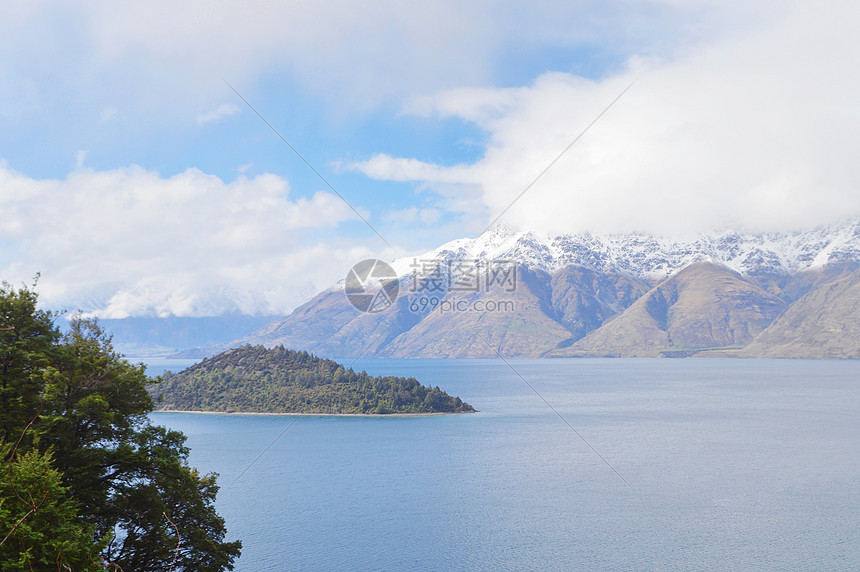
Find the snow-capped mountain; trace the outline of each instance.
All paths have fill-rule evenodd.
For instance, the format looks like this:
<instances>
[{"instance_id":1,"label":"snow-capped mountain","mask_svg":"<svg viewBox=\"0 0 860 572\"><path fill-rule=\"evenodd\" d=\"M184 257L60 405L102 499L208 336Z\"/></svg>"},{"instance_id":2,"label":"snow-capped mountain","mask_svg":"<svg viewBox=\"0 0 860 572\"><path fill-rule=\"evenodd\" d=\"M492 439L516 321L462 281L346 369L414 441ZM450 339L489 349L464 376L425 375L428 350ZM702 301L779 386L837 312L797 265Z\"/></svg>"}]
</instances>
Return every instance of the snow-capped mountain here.
<instances>
[{"instance_id":1,"label":"snow-capped mountain","mask_svg":"<svg viewBox=\"0 0 860 572\"><path fill-rule=\"evenodd\" d=\"M342 285L324 291L285 318L272 323L249 336L232 342L287 346L333 357L415 357L684 356L720 352L752 357L860 357L860 217L838 224L803 232L754 234L730 230L691 237L674 238L639 234L567 234L551 236L497 225L475 239L457 239L421 255L401 258L391 263L400 279L400 294L386 311L366 314L351 306ZM407 288L419 274L428 270L494 263L515 262L518 276L514 288L492 290L490 286L466 292L443 288L429 296L426 291ZM804 326L804 339L793 339L799 323Z\"/></svg>"},{"instance_id":2,"label":"snow-capped mountain","mask_svg":"<svg viewBox=\"0 0 860 572\"><path fill-rule=\"evenodd\" d=\"M783 233L745 233L729 230L691 237L676 238L635 233L605 235L582 233L550 236L530 231L517 230L503 225L495 226L475 239L457 239L419 256L400 258L392 265L400 276L410 273L415 260L490 259L515 260L519 264L551 274L567 266L580 266L600 272L621 271L634 277L650 281L661 280L696 261L708 260L727 267L743 275L791 275L806 270L818 268L830 263L854 260L860 262L860 216L842 223L803 232Z\"/></svg>"}]
</instances>

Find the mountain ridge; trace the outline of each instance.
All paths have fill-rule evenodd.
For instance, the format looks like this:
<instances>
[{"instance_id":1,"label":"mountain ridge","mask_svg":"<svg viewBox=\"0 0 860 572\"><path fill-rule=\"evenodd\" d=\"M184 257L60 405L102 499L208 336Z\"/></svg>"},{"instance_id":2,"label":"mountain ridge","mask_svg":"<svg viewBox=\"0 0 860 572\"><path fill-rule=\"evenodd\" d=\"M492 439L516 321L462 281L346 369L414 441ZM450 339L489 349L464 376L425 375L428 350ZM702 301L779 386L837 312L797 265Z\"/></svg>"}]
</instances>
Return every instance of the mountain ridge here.
<instances>
[{"instance_id":1,"label":"mountain ridge","mask_svg":"<svg viewBox=\"0 0 860 572\"><path fill-rule=\"evenodd\" d=\"M587 233L548 235L496 225L475 239L457 239L421 255L397 259L391 263L400 282L401 296L386 312L363 314L349 305L340 285L325 290L281 320L232 343L282 344L334 357L534 357L560 355L608 355L631 356L692 355L717 349L740 349L765 332L779 316L801 298L860 268L860 216L841 223L802 232L754 234L728 230L682 239L636 233L605 235ZM434 293L440 311L415 311L415 300L427 300L428 292L415 289L421 271L451 269L472 263L480 271L501 260L516 265L516 287L511 291L490 287L465 293L446 290ZM677 306L678 299L658 301L653 291L667 281L660 293L670 295L689 268L705 268L673 295L686 296L687 303ZM443 312L444 306L456 303L470 309L478 304L512 304L513 312ZM662 330L639 301L648 294L651 305L665 304ZM665 336L685 322L683 344ZM614 322L618 340L598 342ZM653 347L643 351L642 341L649 330L655 335ZM643 330L628 325L621 336L619 324L634 323L638 311ZM710 290L721 280L727 289L719 292ZM679 312L690 314L681 320Z\"/></svg>"},{"instance_id":2,"label":"mountain ridge","mask_svg":"<svg viewBox=\"0 0 860 572\"><path fill-rule=\"evenodd\" d=\"M733 347L746 344L763 331L787 306L782 300L745 280L737 273L726 267L705 260L689 265L660 283L638 299L626 310L566 349L550 353L555 357L574 356L604 357L618 355L629 357L658 357L669 352L687 352L715 347Z\"/></svg>"},{"instance_id":3,"label":"mountain ridge","mask_svg":"<svg viewBox=\"0 0 860 572\"><path fill-rule=\"evenodd\" d=\"M706 256L744 276L776 271L791 274L845 260L860 260L860 217L854 217L843 222L805 231L757 233L750 233L731 229L685 237L664 236L641 233L577 233L550 235L533 231L517 230L504 225L494 226L475 239L456 239L416 257L402 257L391 264L399 276L408 275L413 259L508 258L549 273L567 266L581 266L599 271L616 270L640 278L655 280L665 279L672 273Z\"/></svg>"}]
</instances>

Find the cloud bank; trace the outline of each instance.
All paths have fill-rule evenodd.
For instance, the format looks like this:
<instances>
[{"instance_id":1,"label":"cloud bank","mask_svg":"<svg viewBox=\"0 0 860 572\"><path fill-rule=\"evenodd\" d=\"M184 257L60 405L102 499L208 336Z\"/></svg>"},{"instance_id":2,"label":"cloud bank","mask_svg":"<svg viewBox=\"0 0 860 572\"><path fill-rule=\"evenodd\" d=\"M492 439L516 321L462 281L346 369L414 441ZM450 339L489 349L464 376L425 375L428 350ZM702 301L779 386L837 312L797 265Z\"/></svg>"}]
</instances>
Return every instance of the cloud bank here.
<instances>
[{"instance_id":1,"label":"cloud bank","mask_svg":"<svg viewBox=\"0 0 860 572\"><path fill-rule=\"evenodd\" d=\"M581 46L597 46L613 55L643 48L658 50L702 32L696 17L716 11L702 4L688 7L660 1L607 0L602 2L538 0L525 5L515 0L440 0L420 3L388 0L366 3L337 0L310 2L272 2L268 0L223 0L214 5L205 0L152 0L145 2L117 2L109 0L71 0L64 2L36 1L6 3L0 23L0 51L15 55L0 62L0 116L39 115L47 104L85 109L98 101L130 117L141 115L167 122L205 112L229 94L220 78L251 92L261 78L287 78L307 91L332 103L332 112L350 113L414 94L466 85L486 85L506 76L520 54L540 54L542 49L571 50Z\"/></svg>"},{"instance_id":2,"label":"cloud bank","mask_svg":"<svg viewBox=\"0 0 860 572\"><path fill-rule=\"evenodd\" d=\"M314 235L357 217L346 205L332 193L318 192L309 198L290 199L288 181L270 174L227 182L193 168L169 178L137 167L107 171L77 170L61 180L35 180L0 165L0 241L5 247L0 255L0 274L8 281L29 283L38 271L43 275L38 286L42 302L51 307L88 310L101 317L154 316L203 316L235 311L251 314L283 314L341 278L351 264L368 255L367 249Z\"/></svg>"},{"instance_id":3,"label":"cloud bank","mask_svg":"<svg viewBox=\"0 0 860 572\"><path fill-rule=\"evenodd\" d=\"M8 136L2 153L23 175L0 163L0 278L27 283L38 270L43 302L99 312L102 316L285 312L341 278L347 267L372 253L379 242L334 195L291 191L284 175L243 176L288 165L279 142L233 96L222 77L254 101L303 120L289 126L308 156L351 167L372 179L413 185L368 185L348 197L374 209L366 215L387 239L429 249L446 240L482 231L634 77L640 80L505 216L504 222L550 232L611 231L688 232L735 224L755 231L807 227L860 213L857 102L860 98L858 8L846 1L816 3L651 0L485 1L275 3L264 0L113 2L107 0L56 2L7 2L0 25L0 95L0 125ZM313 148L320 117L357 147L337 156ZM399 148L411 128L431 139L453 131L471 140L465 147L454 141ZM400 104L407 118L391 116L391 108ZM289 171L297 188L303 174Z\"/></svg>"},{"instance_id":4,"label":"cloud bank","mask_svg":"<svg viewBox=\"0 0 860 572\"><path fill-rule=\"evenodd\" d=\"M751 230L803 229L860 213L860 118L856 103L860 98L860 39L853 24L860 16L857 6L839 2L825 5L796 5L771 12L766 20L705 46L680 51L670 59L632 57L623 71L597 81L563 73L546 73L524 88L453 89L410 101L405 112L427 116L456 117L479 126L486 134L485 154L475 163L447 166L381 154L352 167L379 180L413 181L444 196L459 187L476 218L486 222L504 209L635 77L636 85L505 215L504 222L551 232L591 231L643 231L665 233L688 233L732 225Z\"/></svg>"}]
</instances>

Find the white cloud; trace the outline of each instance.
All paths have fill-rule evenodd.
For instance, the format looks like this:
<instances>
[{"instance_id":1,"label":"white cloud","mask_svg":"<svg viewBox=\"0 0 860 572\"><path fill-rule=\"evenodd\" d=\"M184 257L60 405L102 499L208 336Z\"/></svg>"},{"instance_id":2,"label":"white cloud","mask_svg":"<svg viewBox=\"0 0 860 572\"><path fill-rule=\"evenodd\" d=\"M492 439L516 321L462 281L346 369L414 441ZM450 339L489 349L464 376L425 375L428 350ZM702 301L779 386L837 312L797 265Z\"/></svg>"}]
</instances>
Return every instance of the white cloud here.
<instances>
[{"instance_id":1,"label":"white cloud","mask_svg":"<svg viewBox=\"0 0 860 572\"><path fill-rule=\"evenodd\" d=\"M192 110L192 118L202 102L213 105L228 92L221 77L253 95L256 80L286 75L307 90L332 102L341 113L404 97L464 85L489 85L517 52L534 53L546 48L564 51L584 45L597 45L611 53L624 53L633 48L663 51L670 41L702 34L701 14L719 11L711 7L675 5L658 1L607 0L602 2L541 0L526 5L514 0L441 0L421 3L386 0L370 3L335 0L312 2L272 2L268 0L224 0L214 8L205 0L152 0L145 2L117 2L109 0L72 0L65 2L16 2L4 7L4 17L0 23L0 51L17 55L0 62L0 114L34 112L56 98L64 102L95 101L106 95L123 103L124 115L144 114L170 122Z\"/></svg>"},{"instance_id":2,"label":"white cloud","mask_svg":"<svg viewBox=\"0 0 860 572\"><path fill-rule=\"evenodd\" d=\"M193 168L168 178L137 167L105 171L75 170L64 179L36 180L0 166L0 240L15 246L0 268L3 279L28 282L37 271L42 273L39 289L43 303L92 310L105 318L133 315L211 315L233 310L249 313L285 313L321 289L337 281L351 264L370 254L369 249L353 241L316 237L312 234L357 218L348 206L331 193L319 192L308 198L290 199L287 181L271 174L227 182Z\"/></svg>"},{"instance_id":3,"label":"white cloud","mask_svg":"<svg viewBox=\"0 0 860 572\"><path fill-rule=\"evenodd\" d=\"M118 116L118 108L111 106L106 107L100 112L99 117L102 122L106 122L110 121Z\"/></svg>"},{"instance_id":4,"label":"white cloud","mask_svg":"<svg viewBox=\"0 0 860 572\"><path fill-rule=\"evenodd\" d=\"M138 3L72 0L68 2L11 2L0 20L0 52L17 54L0 60L0 119L30 134L30 118L67 131L63 154L85 145L100 165L116 164L104 147L127 147L132 154L174 135L177 122L211 122L238 111L223 76L254 102L286 84L297 97L326 102L326 113L354 118L354 110L403 100L404 113L474 122L486 135L486 149L477 161L450 166L388 153L351 166L374 178L417 183L419 207L400 201L383 218L395 225L421 222L435 227L409 232L433 248L443 225L463 225L477 231L508 204L635 75L642 79L506 216L506 221L549 230L685 229L736 222L760 228L804 226L860 211L858 152L858 13L852 2L826 2L808 6L778 2L646 0L494 2L443 0L429 3L321 1L316 3L225 0L216 9L202 0L156 0ZM65 179L30 178L0 165L0 271L4 278L27 281L41 269L43 300L107 310L107 315L150 313L204 314L235 308L245 311L284 311L341 277L341 271L369 250L337 236L337 225L355 215L328 192L301 199L290 198L286 181L271 175L225 181L192 169L168 178L139 168L91 171L82 159ZM569 73L546 73L524 88L517 83L545 62L553 70L588 62L592 50L598 57L588 81ZM620 55L637 54L622 71L615 66ZM10 138L37 148L41 139ZM346 129L380 116L368 113Z\"/></svg>"},{"instance_id":5,"label":"white cloud","mask_svg":"<svg viewBox=\"0 0 860 572\"><path fill-rule=\"evenodd\" d=\"M795 5L770 12L768 18L707 46L689 47L670 59L632 58L624 71L596 82L561 73L546 73L528 87L508 89L456 89L411 102L406 109L426 115L454 116L473 122L488 134L485 155L474 163L444 167L414 159L379 155L354 167L375 179L414 180L431 189L460 185L479 189L480 203L471 211L487 221L506 207L635 76L641 79L509 212L504 221L552 231L597 230L696 231L732 224L759 230L806 227L860 213L860 118L856 103L860 98L860 38L853 26L860 14L855 4L836 2L823 5Z\"/></svg>"},{"instance_id":6,"label":"white cloud","mask_svg":"<svg viewBox=\"0 0 860 572\"><path fill-rule=\"evenodd\" d=\"M241 110L237 105L226 103L222 103L212 110L206 113L196 115L196 120L198 125L202 125L220 120L220 119L238 114Z\"/></svg>"},{"instance_id":7,"label":"white cloud","mask_svg":"<svg viewBox=\"0 0 860 572\"><path fill-rule=\"evenodd\" d=\"M384 214L382 218L385 222L403 225L410 225L419 222L425 225L431 225L437 223L443 214L437 208L420 208L416 206L412 206L404 209L392 210Z\"/></svg>"},{"instance_id":8,"label":"white cloud","mask_svg":"<svg viewBox=\"0 0 860 572\"><path fill-rule=\"evenodd\" d=\"M447 168L414 159L396 158L383 154L379 154L364 162L346 164L347 169L359 170L371 178L404 182L409 181L457 182L462 182L468 174L468 169L462 168Z\"/></svg>"},{"instance_id":9,"label":"white cloud","mask_svg":"<svg viewBox=\"0 0 860 572\"><path fill-rule=\"evenodd\" d=\"M83 168L84 163L88 154L88 150L78 150L76 154L75 165L76 169L80 169Z\"/></svg>"}]
</instances>

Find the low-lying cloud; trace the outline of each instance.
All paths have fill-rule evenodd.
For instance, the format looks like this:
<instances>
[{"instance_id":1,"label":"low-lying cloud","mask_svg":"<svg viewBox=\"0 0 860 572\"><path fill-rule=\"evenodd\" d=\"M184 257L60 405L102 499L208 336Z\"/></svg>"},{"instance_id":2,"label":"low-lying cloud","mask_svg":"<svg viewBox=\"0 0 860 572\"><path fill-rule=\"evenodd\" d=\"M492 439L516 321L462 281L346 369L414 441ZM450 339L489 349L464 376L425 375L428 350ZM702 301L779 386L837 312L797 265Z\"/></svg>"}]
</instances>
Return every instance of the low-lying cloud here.
<instances>
[{"instance_id":1,"label":"low-lying cloud","mask_svg":"<svg viewBox=\"0 0 860 572\"><path fill-rule=\"evenodd\" d=\"M40 271L39 291L45 304L94 312L101 317L120 318L131 315L180 316L218 315L226 311L283 314L337 280L349 265L369 253L360 246L313 235L357 218L350 208L331 193L319 192L308 198L290 198L288 181L275 175L241 176L229 183L193 168L168 178L138 167L101 171L78 169L64 179L36 180L0 165L0 241L10 246L0 258L0 273L6 280L28 283Z\"/></svg>"}]
</instances>

